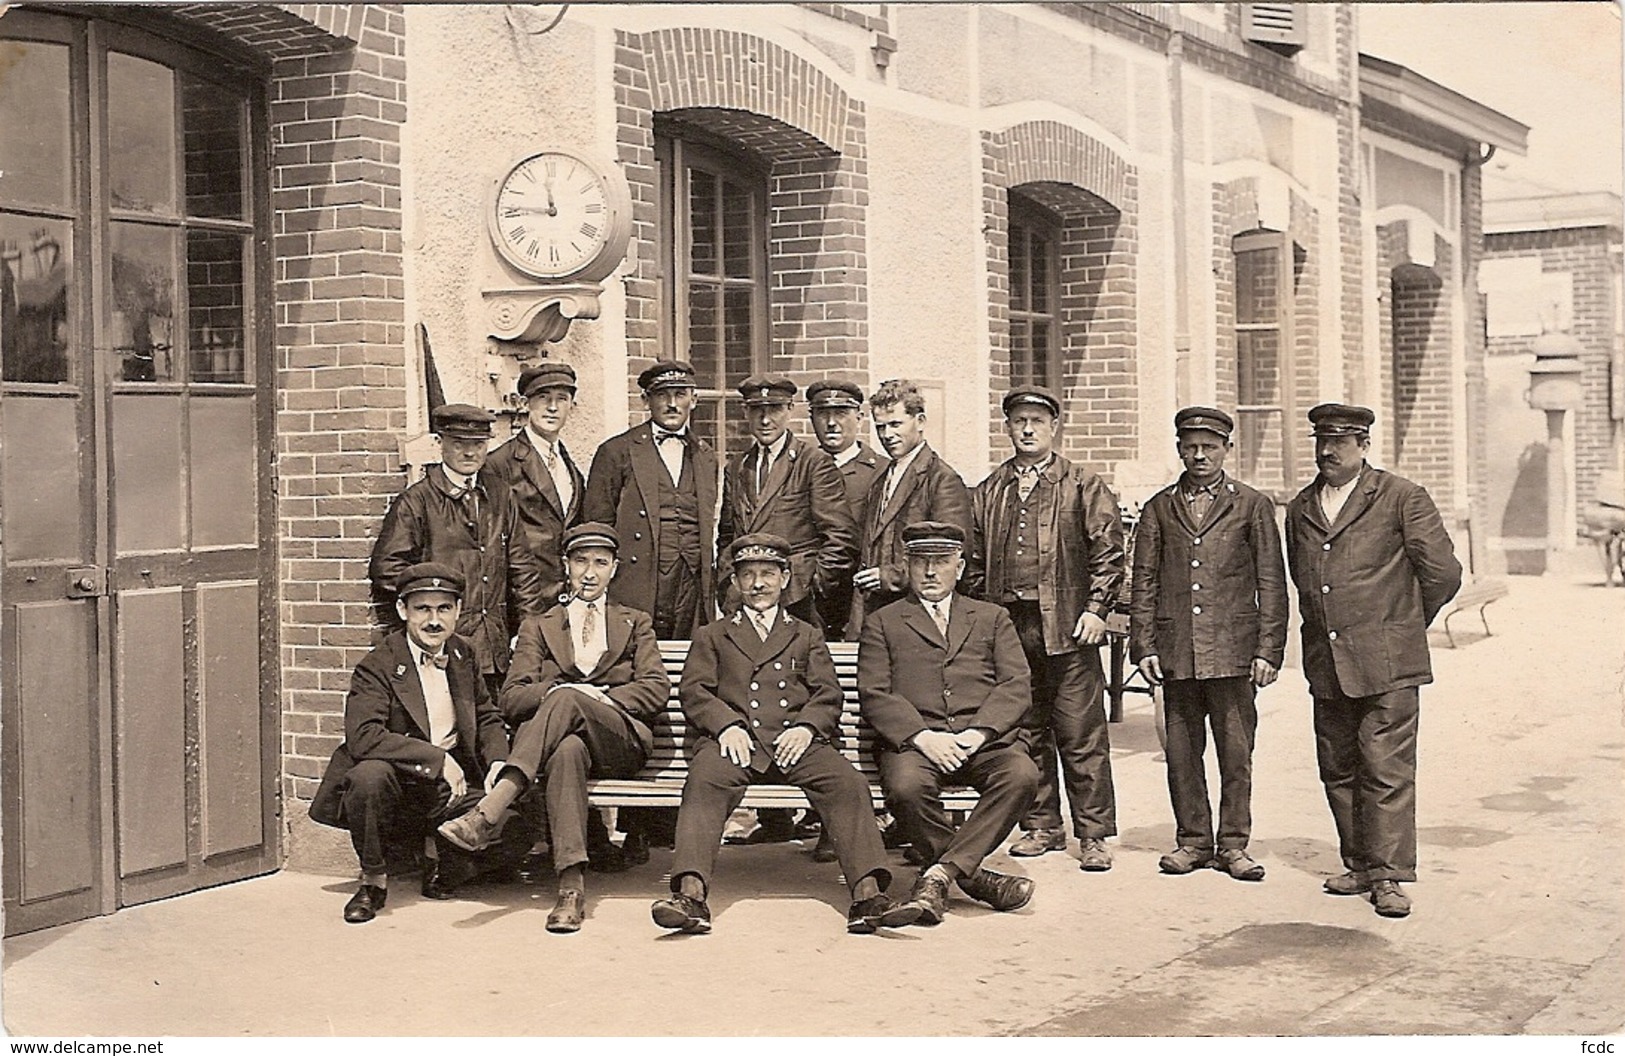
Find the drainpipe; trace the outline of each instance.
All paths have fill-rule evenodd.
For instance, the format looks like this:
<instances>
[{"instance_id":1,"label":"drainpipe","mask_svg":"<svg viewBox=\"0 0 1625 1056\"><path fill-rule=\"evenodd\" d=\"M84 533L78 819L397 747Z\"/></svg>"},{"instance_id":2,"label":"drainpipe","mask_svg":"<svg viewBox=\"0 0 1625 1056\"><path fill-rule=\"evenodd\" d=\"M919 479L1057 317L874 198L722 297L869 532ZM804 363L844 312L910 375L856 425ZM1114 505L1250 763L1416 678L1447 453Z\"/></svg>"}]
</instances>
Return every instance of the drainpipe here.
<instances>
[{"instance_id":1,"label":"drainpipe","mask_svg":"<svg viewBox=\"0 0 1625 1056\"><path fill-rule=\"evenodd\" d=\"M1171 34L1167 45L1170 110L1170 170L1174 248L1175 308L1175 365L1176 407L1194 402L1194 382L1191 358L1191 339L1187 215L1182 78L1183 56L1183 35L1176 31Z\"/></svg>"}]
</instances>

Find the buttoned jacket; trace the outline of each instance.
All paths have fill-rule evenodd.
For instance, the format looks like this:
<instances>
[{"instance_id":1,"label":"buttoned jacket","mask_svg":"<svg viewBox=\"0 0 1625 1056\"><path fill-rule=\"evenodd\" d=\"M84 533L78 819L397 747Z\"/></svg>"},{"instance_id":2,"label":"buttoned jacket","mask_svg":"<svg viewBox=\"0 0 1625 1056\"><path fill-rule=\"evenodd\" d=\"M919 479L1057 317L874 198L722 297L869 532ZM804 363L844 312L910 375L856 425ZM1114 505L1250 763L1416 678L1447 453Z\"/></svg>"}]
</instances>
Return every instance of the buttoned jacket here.
<instances>
[{"instance_id":1,"label":"buttoned jacket","mask_svg":"<svg viewBox=\"0 0 1625 1056\"><path fill-rule=\"evenodd\" d=\"M904 472L888 504L885 500L885 484L889 466L873 478L867 499L866 518L861 536L859 568L878 568L880 576L880 590L894 594L909 590L909 577L901 536L904 528L914 522L931 520L956 524L970 537L973 529L970 495L959 474L926 444Z\"/></svg>"},{"instance_id":2,"label":"buttoned jacket","mask_svg":"<svg viewBox=\"0 0 1625 1056\"><path fill-rule=\"evenodd\" d=\"M1058 655L1083 648L1072 635L1080 616L1087 611L1105 620L1117 598L1124 575L1124 536L1117 498L1099 475L1056 454L1040 474L1044 486L1036 486L1028 501L1029 521L1038 552L1038 597L1047 654ZM1011 459L997 467L971 494L975 527L968 555L965 590L986 600L1001 603L1013 585L1003 559L1007 537L1019 529L1008 498L1019 494L1015 460Z\"/></svg>"},{"instance_id":3,"label":"buttoned jacket","mask_svg":"<svg viewBox=\"0 0 1625 1056\"><path fill-rule=\"evenodd\" d=\"M557 443L558 455L572 483L572 497L567 507L563 502L552 476L531 439L521 432L490 453L482 472L509 489L523 541L536 559L541 577L540 594L548 605L567 589L561 546L563 531L580 522L586 479L573 461L562 440Z\"/></svg>"},{"instance_id":4,"label":"buttoned jacket","mask_svg":"<svg viewBox=\"0 0 1625 1056\"><path fill-rule=\"evenodd\" d=\"M581 520L613 523L620 538L620 569L610 586L609 595L615 601L650 613L654 611L659 572L657 565L660 526L659 493L661 476L671 480L655 445L652 423L647 421L605 441L598 449L589 471ZM690 429L686 446L698 502L700 546L697 554L692 555L699 578L699 597L710 600L714 595L715 534L719 492L718 465L713 447Z\"/></svg>"},{"instance_id":5,"label":"buttoned jacket","mask_svg":"<svg viewBox=\"0 0 1625 1056\"><path fill-rule=\"evenodd\" d=\"M719 595L727 595L731 582L731 567L725 564L729 547L736 537L757 533L772 533L790 543L790 580L779 602L790 606L811 595L822 596L839 578L851 576L857 552L856 525L851 516L842 479L830 456L818 447L791 435L769 471L759 496L754 484L756 444L730 457L724 471L717 548L720 559L717 575ZM723 607L729 612L739 604L736 592Z\"/></svg>"},{"instance_id":6,"label":"buttoned jacket","mask_svg":"<svg viewBox=\"0 0 1625 1056\"><path fill-rule=\"evenodd\" d=\"M870 490L876 478L884 474L889 466L889 459L867 447L862 441L858 441L859 452L846 462L838 466L846 493L849 508L857 531L860 537L866 523Z\"/></svg>"},{"instance_id":7,"label":"buttoned jacket","mask_svg":"<svg viewBox=\"0 0 1625 1056\"><path fill-rule=\"evenodd\" d=\"M753 738L750 768L760 774L772 763L774 740L794 725L809 726L816 740L831 743L836 737L844 699L827 645L815 627L786 613L781 605L776 622L763 640L742 610L699 629L692 641L679 684L682 711L697 734L715 741L730 726L741 725Z\"/></svg>"},{"instance_id":8,"label":"buttoned jacket","mask_svg":"<svg viewBox=\"0 0 1625 1056\"><path fill-rule=\"evenodd\" d=\"M575 646L579 632L572 626L568 607L561 603L541 615L527 618L520 626L512 666L501 690L500 711L512 728L534 715L550 692L559 685L591 685L601 690L623 713L646 754L653 749L654 740L650 725L665 709L671 687L661 659L651 617L643 611L600 600L605 634L605 649L590 671L582 673L576 665Z\"/></svg>"},{"instance_id":9,"label":"buttoned jacket","mask_svg":"<svg viewBox=\"0 0 1625 1056\"><path fill-rule=\"evenodd\" d=\"M1184 478L1153 496L1144 506L1136 532L1131 593L1129 649L1132 663L1156 654L1165 679L1219 678L1250 675L1252 660L1259 657L1279 669L1283 659L1288 618L1288 607L1281 543L1272 500L1250 487L1225 475L1203 519L1197 522L1181 489Z\"/></svg>"},{"instance_id":10,"label":"buttoned jacket","mask_svg":"<svg viewBox=\"0 0 1625 1056\"><path fill-rule=\"evenodd\" d=\"M1372 696L1433 681L1425 629L1460 587L1462 570L1436 505L1422 486L1367 464L1334 523L1327 524L1319 499L1319 477L1290 501L1286 521L1286 555L1300 601L1304 670L1314 696Z\"/></svg>"},{"instance_id":11,"label":"buttoned jacket","mask_svg":"<svg viewBox=\"0 0 1625 1056\"><path fill-rule=\"evenodd\" d=\"M946 640L916 595L870 613L863 627L858 656L858 690L862 715L890 750L900 751L913 736L925 730L956 733L978 728L988 733L985 748L1027 743L1022 721L1031 705L1031 674L1011 617L1004 607L962 596L952 598Z\"/></svg>"}]
</instances>

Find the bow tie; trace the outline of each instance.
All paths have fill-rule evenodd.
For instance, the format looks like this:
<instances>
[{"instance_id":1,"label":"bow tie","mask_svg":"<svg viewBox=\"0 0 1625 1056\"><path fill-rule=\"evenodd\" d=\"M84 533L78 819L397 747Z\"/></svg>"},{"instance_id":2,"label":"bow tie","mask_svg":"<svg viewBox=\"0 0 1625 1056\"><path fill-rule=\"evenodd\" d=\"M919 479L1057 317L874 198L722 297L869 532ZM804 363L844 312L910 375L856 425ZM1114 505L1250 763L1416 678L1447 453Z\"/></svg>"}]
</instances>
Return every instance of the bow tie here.
<instances>
[{"instance_id":1,"label":"bow tie","mask_svg":"<svg viewBox=\"0 0 1625 1056\"><path fill-rule=\"evenodd\" d=\"M658 444L663 443L669 440L676 440L680 442L686 442L687 437L685 433L660 430L656 430L655 435L655 442Z\"/></svg>"},{"instance_id":2,"label":"bow tie","mask_svg":"<svg viewBox=\"0 0 1625 1056\"><path fill-rule=\"evenodd\" d=\"M430 654L423 652L420 656L420 666L426 666L432 663L436 667L443 670L446 668L449 658L449 654L445 652L437 654Z\"/></svg>"}]
</instances>

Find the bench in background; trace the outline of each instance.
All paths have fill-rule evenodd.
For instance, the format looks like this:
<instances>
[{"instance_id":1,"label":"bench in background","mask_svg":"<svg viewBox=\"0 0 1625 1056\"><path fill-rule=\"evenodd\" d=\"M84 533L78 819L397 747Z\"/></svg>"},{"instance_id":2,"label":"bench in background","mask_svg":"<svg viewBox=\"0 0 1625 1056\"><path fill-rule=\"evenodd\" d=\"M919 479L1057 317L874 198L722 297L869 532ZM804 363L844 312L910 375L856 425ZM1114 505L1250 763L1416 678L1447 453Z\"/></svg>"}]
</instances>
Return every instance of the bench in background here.
<instances>
[{"instance_id":1,"label":"bench in background","mask_svg":"<svg viewBox=\"0 0 1625 1056\"><path fill-rule=\"evenodd\" d=\"M1494 601L1506 596L1510 592L1505 579L1485 577L1473 580L1464 584L1453 599L1447 604L1442 614L1442 622L1450 647L1455 649L1455 642L1450 627L1450 619L1464 611L1476 607L1487 638L1492 633L1485 617L1485 608Z\"/></svg>"}]
</instances>

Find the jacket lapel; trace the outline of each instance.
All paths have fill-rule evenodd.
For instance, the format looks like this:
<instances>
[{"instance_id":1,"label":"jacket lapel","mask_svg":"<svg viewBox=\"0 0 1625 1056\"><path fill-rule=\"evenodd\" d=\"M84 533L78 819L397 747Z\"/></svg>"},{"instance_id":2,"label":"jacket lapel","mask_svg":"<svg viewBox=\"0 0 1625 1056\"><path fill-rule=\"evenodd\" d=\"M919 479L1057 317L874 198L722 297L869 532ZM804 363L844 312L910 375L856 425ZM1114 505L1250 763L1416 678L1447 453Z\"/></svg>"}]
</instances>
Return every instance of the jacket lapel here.
<instances>
[{"instance_id":1,"label":"jacket lapel","mask_svg":"<svg viewBox=\"0 0 1625 1056\"><path fill-rule=\"evenodd\" d=\"M652 511L658 507L659 484L657 474L664 475L668 472L658 453L652 436L653 424L647 422L633 434L631 448L631 463L634 477L640 492L643 508ZM651 531L657 530L658 516L650 516Z\"/></svg>"},{"instance_id":2,"label":"jacket lapel","mask_svg":"<svg viewBox=\"0 0 1625 1056\"><path fill-rule=\"evenodd\" d=\"M1206 516L1198 526L1202 531L1210 528L1234 506L1236 493L1234 483L1227 477L1223 477L1216 494Z\"/></svg>"},{"instance_id":3,"label":"jacket lapel","mask_svg":"<svg viewBox=\"0 0 1625 1056\"><path fill-rule=\"evenodd\" d=\"M521 472L544 497L555 512L562 518L565 512L562 508L562 502L550 473L546 469L543 459L532 443L529 437L522 435L514 455L521 462Z\"/></svg>"},{"instance_id":4,"label":"jacket lapel","mask_svg":"<svg viewBox=\"0 0 1625 1056\"><path fill-rule=\"evenodd\" d=\"M558 443L559 454L565 465L573 486L573 493L569 510L562 511L565 524L573 524L577 519L583 498L585 482L584 477L570 456L564 443L561 439Z\"/></svg>"},{"instance_id":5,"label":"jacket lapel","mask_svg":"<svg viewBox=\"0 0 1625 1056\"><path fill-rule=\"evenodd\" d=\"M785 484L795 461L799 456L799 441L792 437L788 441L785 449L770 468L761 494L757 496L753 513L753 531L761 530L761 521L765 520L764 514Z\"/></svg>"},{"instance_id":6,"label":"jacket lapel","mask_svg":"<svg viewBox=\"0 0 1625 1056\"><path fill-rule=\"evenodd\" d=\"M778 618L769 632L768 637L760 642L755 657L756 666L760 667L784 651L794 639L794 630L791 617L780 607ZM748 628L750 634L755 637L754 628Z\"/></svg>"},{"instance_id":7,"label":"jacket lapel","mask_svg":"<svg viewBox=\"0 0 1625 1056\"><path fill-rule=\"evenodd\" d=\"M453 702L455 721L460 743L470 756L478 757L479 749L473 705L476 695L474 680L479 677L474 668L472 653L466 645L449 643L447 649L450 659L447 666L448 690ZM421 683L417 681L418 688L421 694Z\"/></svg>"},{"instance_id":8,"label":"jacket lapel","mask_svg":"<svg viewBox=\"0 0 1625 1056\"><path fill-rule=\"evenodd\" d=\"M875 535L878 537L881 530L894 519L907 502L911 494L920 484L930 461L936 456L927 445L915 458L895 488L890 502L886 504L879 518ZM883 497L885 477L883 473L877 480Z\"/></svg>"},{"instance_id":9,"label":"jacket lapel","mask_svg":"<svg viewBox=\"0 0 1625 1056\"><path fill-rule=\"evenodd\" d=\"M604 653L600 656L592 672L588 673L589 681L598 678L620 659L631 636L632 622L620 606L612 607L606 604L604 608L606 646Z\"/></svg>"},{"instance_id":10,"label":"jacket lapel","mask_svg":"<svg viewBox=\"0 0 1625 1056\"><path fill-rule=\"evenodd\" d=\"M575 660L573 636L569 627L567 607L559 605L544 613L540 619L540 624L542 636L555 663L563 670L572 668Z\"/></svg>"},{"instance_id":11,"label":"jacket lapel","mask_svg":"<svg viewBox=\"0 0 1625 1056\"><path fill-rule=\"evenodd\" d=\"M1378 486L1378 472L1367 466L1362 472L1362 479L1346 500L1335 521L1328 530L1328 541L1338 535L1362 515L1371 504L1373 496ZM1316 495L1314 504L1318 509L1320 496Z\"/></svg>"},{"instance_id":12,"label":"jacket lapel","mask_svg":"<svg viewBox=\"0 0 1625 1056\"><path fill-rule=\"evenodd\" d=\"M1310 484L1301 491L1295 501L1301 502L1305 518L1309 524L1324 534L1329 533L1330 527L1326 521L1319 497L1319 492L1322 482L1318 475Z\"/></svg>"},{"instance_id":13,"label":"jacket lapel","mask_svg":"<svg viewBox=\"0 0 1625 1056\"><path fill-rule=\"evenodd\" d=\"M393 678L397 694L405 711L417 726L426 740L429 736L430 728L426 704L414 655L407 641L405 631L401 633L395 644Z\"/></svg>"},{"instance_id":14,"label":"jacket lapel","mask_svg":"<svg viewBox=\"0 0 1625 1056\"><path fill-rule=\"evenodd\" d=\"M754 666L758 653L764 643L758 636L754 627L746 616L743 607L730 618L726 636Z\"/></svg>"},{"instance_id":15,"label":"jacket lapel","mask_svg":"<svg viewBox=\"0 0 1625 1056\"><path fill-rule=\"evenodd\" d=\"M903 613L902 620L924 640L940 648L946 648L946 642L938 630L934 621L926 611L922 602L917 598L910 598L909 600L895 603L908 606ZM954 630L954 622L950 617L950 630Z\"/></svg>"},{"instance_id":16,"label":"jacket lapel","mask_svg":"<svg viewBox=\"0 0 1625 1056\"><path fill-rule=\"evenodd\" d=\"M950 605L949 616L946 659L951 660L960 650L970 637L976 617L963 602L964 598L956 598ZM930 621L928 615L927 620L934 626L934 621Z\"/></svg>"}]
</instances>

